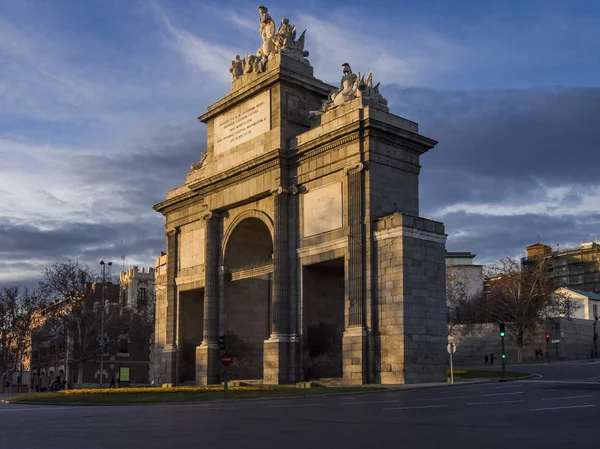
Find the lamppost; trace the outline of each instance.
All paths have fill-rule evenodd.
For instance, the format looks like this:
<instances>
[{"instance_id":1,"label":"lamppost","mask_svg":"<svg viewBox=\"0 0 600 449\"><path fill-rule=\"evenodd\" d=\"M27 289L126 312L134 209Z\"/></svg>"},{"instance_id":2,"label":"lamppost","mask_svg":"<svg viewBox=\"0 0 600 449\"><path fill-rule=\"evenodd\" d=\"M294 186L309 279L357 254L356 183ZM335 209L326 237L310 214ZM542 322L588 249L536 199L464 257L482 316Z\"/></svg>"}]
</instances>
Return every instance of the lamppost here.
<instances>
[{"instance_id":1,"label":"lamppost","mask_svg":"<svg viewBox=\"0 0 600 449\"><path fill-rule=\"evenodd\" d=\"M102 293L101 316L101 328L100 337L101 343L100 366L100 386L102 389L103 383L103 376L105 345L105 339L104 335L105 331L105 295L106 273L106 265L111 266L113 262L109 262L105 263L102 259L99 264L102 266Z\"/></svg>"}]
</instances>

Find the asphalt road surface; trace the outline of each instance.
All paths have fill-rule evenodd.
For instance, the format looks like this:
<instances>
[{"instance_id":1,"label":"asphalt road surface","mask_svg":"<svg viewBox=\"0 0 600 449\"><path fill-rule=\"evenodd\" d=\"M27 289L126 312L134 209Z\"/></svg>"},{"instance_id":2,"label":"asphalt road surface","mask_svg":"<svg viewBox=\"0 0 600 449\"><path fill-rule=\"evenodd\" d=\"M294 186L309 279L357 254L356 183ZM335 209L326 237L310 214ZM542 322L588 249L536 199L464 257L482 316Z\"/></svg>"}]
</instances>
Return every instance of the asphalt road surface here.
<instances>
[{"instance_id":1,"label":"asphalt road surface","mask_svg":"<svg viewBox=\"0 0 600 449\"><path fill-rule=\"evenodd\" d=\"M598 423L600 419L600 363L573 363L530 367L530 371L540 372L541 376L532 380L340 396L268 401L179 405L105 406L40 406L0 404L0 449L48 449L195 448L276 448L280 449L311 448L371 448L450 449L591 448L598 444Z\"/></svg>"}]
</instances>

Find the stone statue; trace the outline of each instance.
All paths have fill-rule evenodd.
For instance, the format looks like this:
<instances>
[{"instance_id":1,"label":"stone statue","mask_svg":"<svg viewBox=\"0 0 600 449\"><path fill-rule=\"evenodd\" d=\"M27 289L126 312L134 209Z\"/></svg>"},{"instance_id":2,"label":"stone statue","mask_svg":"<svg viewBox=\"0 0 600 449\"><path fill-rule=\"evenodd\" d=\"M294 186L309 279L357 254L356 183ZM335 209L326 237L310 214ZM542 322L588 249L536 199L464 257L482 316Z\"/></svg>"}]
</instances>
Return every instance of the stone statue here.
<instances>
[{"instance_id":1,"label":"stone statue","mask_svg":"<svg viewBox=\"0 0 600 449\"><path fill-rule=\"evenodd\" d=\"M250 73L253 71L255 58L257 58L253 55L248 54L247 52L243 62L243 73L245 74Z\"/></svg>"},{"instance_id":2,"label":"stone statue","mask_svg":"<svg viewBox=\"0 0 600 449\"><path fill-rule=\"evenodd\" d=\"M275 43L277 49L288 48L292 45L295 39L296 31L296 27L289 24L289 19L284 17L275 37Z\"/></svg>"},{"instance_id":3,"label":"stone statue","mask_svg":"<svg viewBox=\"0 0 600 449\"><path fill-rule=\"evenodd\" d=\"M362 98L367 99L383 106L387 106L388 102L381 94L379 90L380 83L377 83L374 87L372 84L372 70L368 75L366 79L361 79L358 88L357 95Z\"/></svg>"},{"instance_id":4,"label":"stone statue","mask_svg":"<svg viewBox=\"0 0 600 449\"><path fill-rule=\"evenodd\" d=\"M208 154L206 150L202 153L202 154L199 162L191 164L190 171L191 172L198 170L202 168L207 158Z\"/></svg>"},{"instance_id":5,"label":"stone statue","mask_svg":"<svg viewBox=\"0 0 600 449\"><path fill-rule=\"evenodd\" d=\"M342 66L343 74L338 91L331 94L330 97L330 101L333 106L338 106L355 99L358 88L358 84L359 76L353 73L349 64L345 62Z\"/></svg>"},{"instance_id":6,"label":"stone statue","mask_svg":"<svg viewBox=\"0 0 600 449\"><path fill-rule=\"evenodd\" d=\"M379 93L379 83L373 87L372 82L372 70L368 75L366 79L360 76L360 71L357 75L353 73L349 64L345 62L342 66L343 74L338 90L331 93L326 101L324 101L321 110L317 111L310 111L309 116L312 118L317 117L322 114L357 98L362 98L387 107L387 100Z\"/></svg>"},{"instance_id":7,"label":"stone statue","mask_svg":"<svg viewBox=\"0 0 600 449\"><path fill-rule=\"evenodd\" d=\"M247 53L245 58L241 59L238 55L234 60L230 68L230 72L234 80L248 73L260 73L265 72L269 59L276 54L284 54L292 58L307 64L309 62L305 59L310 53L304 50L305 30L296 41L296 27L291 25L288 18L283 18L279 29L276 31L275 23L268 12L268 8L264 6L259 6L258 9L260 17L259 21L260 25L259 31L261 36L262 43L255 56Z\"/></svg>"},{"instance_id":8,"label":"stone statue","mask_svg":"<svg viewBox=\"0 0 600 449\"><path fill-rule=\"evenodd\" d=\"M260 27L260 33L262 40L262 44L257 53L258 56L264 56L268 57L275 49L275 45L273 38L275 35L275 24L272 18L268 13L268 8L264 6L259 6L258 9L260 16L260 21L259 19Z\"/></svg>"},{"instance_id":9,"label":"stone statue","mask_svg":"<svg viewBox=\"0 0 600 449\"><path fill-rule=\"evenodd\" d=\"M234 80L242 76L243 72L243 63L239 55L236 55L229 70L232 76L232 80Z\"/></svg>"}]
</instances>

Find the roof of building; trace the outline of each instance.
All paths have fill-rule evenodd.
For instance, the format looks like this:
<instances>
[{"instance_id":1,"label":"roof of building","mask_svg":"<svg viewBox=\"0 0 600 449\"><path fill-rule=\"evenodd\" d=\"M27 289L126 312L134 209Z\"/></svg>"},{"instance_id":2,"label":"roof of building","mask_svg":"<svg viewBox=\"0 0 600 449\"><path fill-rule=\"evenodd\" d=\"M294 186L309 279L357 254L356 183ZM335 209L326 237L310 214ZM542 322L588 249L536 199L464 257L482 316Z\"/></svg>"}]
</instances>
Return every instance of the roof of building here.
<instances>
[{"instance_id":1,"label":"roof of building","mask_svg":"<svg viewBox=\"0 0 600 449\"><path fill-rule=\"evenodd\" d=\"M450 252L446 251L446 258L467 258L472 259L476 257L476 254L474 254L470 252Z\"/></svg>"},{"instance_id":2,"label":"roof of building","mask_svg":"<svg viewBox=\"0 0 600 449\"><path fill-rule=\"evenodd\" d=\"M572 292L586 297L590 299L599 300L600 300L600 295L599 293L584 291L575 289L568 287L561 287Z\"/></svg>"}]
</instances>

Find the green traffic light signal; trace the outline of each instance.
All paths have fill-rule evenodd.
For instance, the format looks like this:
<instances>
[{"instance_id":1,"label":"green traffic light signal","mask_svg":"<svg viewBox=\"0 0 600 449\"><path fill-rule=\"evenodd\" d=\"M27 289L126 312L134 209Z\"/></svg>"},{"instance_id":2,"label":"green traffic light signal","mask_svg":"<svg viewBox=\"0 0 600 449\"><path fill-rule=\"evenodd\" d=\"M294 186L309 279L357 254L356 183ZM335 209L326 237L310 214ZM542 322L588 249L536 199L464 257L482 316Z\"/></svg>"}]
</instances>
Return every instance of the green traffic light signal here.
<instances>
[{"instance_id":1,"label":"green traffic light signal","mask_svg":"<svg viewBox=\"0 0 600 449\"><path fill-rule=\"evenodd\" d=\"M501 331L500 334L501 337L505 337L505 332L503 331Z\"/></svg>"},{"instance_id":2,"label":"green traffic light signal","mask_svg":"<svg viewBox=\"0 0 600 449\"><path fill-rule=\"evenodd\" d=\"M506 354L502 354L502 358L505 359L506 358Z\"/></svg>"},{"instance_id":3,"label":"green traffic light signal","mask_svg":"<svg viewBox=\"0 0 600 449\"><path fill-rule=\"evenodd\" d=\"M501 338L504 338L505 336L505 323L499 323L499 333Z\"/></svg>"}]
</instances>

